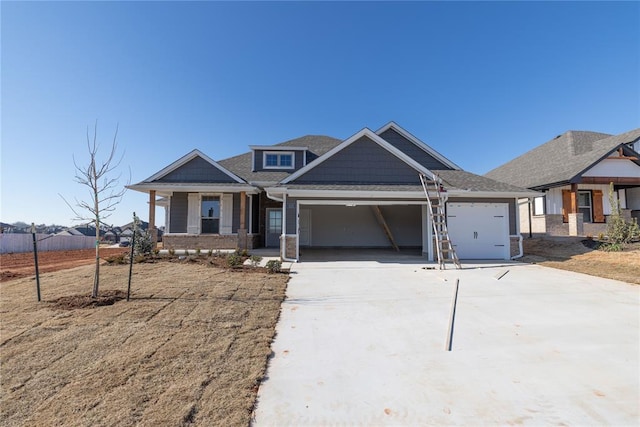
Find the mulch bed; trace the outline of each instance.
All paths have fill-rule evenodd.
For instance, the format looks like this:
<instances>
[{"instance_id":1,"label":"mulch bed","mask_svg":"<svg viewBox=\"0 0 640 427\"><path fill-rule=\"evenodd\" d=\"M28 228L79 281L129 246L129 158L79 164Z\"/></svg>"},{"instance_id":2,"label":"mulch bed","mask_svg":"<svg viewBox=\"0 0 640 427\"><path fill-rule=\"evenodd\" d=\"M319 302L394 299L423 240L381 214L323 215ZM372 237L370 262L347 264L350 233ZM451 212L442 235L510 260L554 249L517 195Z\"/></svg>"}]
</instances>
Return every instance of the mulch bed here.
<instances>
[{"instance_id":1,"label":"mulch bed","mask_svg":"<svg viewBox=\"0 0 640 427\"><path fill-rule=\"evenodd\" d=\"M98 297L93 298L89 295L79 295L63 296L49 302L56 308L66 310L71 310L83 308L92 308L113 305L117 301L126 299L126 293L120 290L107 290L99 293Z\"/></svg>"}]
</instances>

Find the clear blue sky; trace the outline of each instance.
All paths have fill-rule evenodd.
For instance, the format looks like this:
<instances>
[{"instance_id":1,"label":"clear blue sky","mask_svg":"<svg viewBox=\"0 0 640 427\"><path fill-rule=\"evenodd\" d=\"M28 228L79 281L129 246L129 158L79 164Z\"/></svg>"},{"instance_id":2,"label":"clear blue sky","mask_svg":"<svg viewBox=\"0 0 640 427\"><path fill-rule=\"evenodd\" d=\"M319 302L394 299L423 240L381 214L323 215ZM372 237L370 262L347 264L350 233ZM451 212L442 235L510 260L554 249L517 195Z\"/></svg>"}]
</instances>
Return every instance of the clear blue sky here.
<instances>
[{"instance_id":1,"label":"clear blue sky","mask_svg":"<svg viewBox=\"0 0 640 427\"><path fill-rule=\"evenodd\" d=\"M311 133L346 138L365 127L375 129L393 120L468 171L481 174L568 130L590 130L615 134L640 127L640 2L352 2L271 2L249 3L205 2L1 2L1 221L71 224L72 213L60 197L88 199L86 190L74 181L73 154L81 164L86 157L85 132L97 119L99 138L107 148L119 123L118 143L125 152L123 173L130 165L132 182L140 182L196 147L217 161L249 150L247 145L276 143ZM129 190L114 215L105 221L118 225L129 221L134 210L146 221L148 196Z\"/></svg>"}]
</instances>

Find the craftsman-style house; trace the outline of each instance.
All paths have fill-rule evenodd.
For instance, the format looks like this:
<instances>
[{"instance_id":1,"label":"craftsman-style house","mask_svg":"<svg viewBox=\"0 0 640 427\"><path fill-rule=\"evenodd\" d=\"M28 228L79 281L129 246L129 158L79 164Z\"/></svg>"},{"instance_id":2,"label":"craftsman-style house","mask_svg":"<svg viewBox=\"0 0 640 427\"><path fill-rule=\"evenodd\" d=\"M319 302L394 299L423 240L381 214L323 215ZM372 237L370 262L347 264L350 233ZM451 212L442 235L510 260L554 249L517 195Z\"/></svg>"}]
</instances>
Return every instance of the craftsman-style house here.
<instances>
[{"instance_id":1,"label":"craftsman-style house","mask_svg":"<svg viewBox=\"0 0 640 427\"><path fill-rule=\"evenodd\" d=\"M620 202L623 214L627 218L640 218L640 128L617 135L580 131L569 131L487 173L485 177L541 192L530 204L528 199L521 200L520 211L521 228L523 233L530 232L536 234L583 236L606 233L607 218L612 213L609 198L609 188L612 183L616 199Z\"/></svg>"},{"instance_id":2,"label":"craftsman-style house","mask_svg":"<svg viewBox=\"0 0 640 427\"><path fill-rule=\"evenodd\" d=\"M451 238L460 258L475 259L508 259L522 254L517 204L518 198L534 197L537 193L467 172L393 122L375 131L365 128L345 140L324 136L309 135L274 145L252 145L245 154L217 161L198 150L193 150L143 181L128 188L150 194L151 211L159 203L166 207L164 247L180 249L252 248L265 247L279 248L283 259L299 260L305 248L403 248L419 250L432 260L434 248L431 220L427 214L427 203L418 174L441 177L447 200L447 221Z\"/></svg>"}]
</instances>

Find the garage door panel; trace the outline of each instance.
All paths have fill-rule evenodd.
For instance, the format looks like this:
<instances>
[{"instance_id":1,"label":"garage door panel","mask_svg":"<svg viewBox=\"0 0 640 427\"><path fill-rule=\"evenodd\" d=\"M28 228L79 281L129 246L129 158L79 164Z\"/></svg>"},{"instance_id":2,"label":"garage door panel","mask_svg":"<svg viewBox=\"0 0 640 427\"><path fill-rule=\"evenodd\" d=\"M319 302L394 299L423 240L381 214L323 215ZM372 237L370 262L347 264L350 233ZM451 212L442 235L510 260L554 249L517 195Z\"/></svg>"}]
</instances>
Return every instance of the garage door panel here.
<instances>
[{"instance_id":1,"label":"garage door panel","mask_svg":"<svg viewBox=\"0 0 640 427\"><path fill-rule=\"evenodd\" d=\"M509 232L508 205L500 203L448 203L447 208L447 225L452 243L460 259L509 259Z\"/></svg>"}]
</instances>

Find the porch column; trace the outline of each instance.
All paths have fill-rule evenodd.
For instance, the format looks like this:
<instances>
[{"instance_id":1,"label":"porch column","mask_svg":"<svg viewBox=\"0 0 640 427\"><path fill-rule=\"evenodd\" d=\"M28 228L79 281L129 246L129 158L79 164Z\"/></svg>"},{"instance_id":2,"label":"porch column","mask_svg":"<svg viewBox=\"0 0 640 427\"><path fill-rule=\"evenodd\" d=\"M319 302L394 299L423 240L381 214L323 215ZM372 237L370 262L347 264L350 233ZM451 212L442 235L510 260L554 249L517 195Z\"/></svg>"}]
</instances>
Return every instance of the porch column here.
<instances>
[{"instance_id":1,"label":"porch column","mask_svg":"<svg viewBox=\"0 0 640 427\"><path fill-rule=\"evenodd\" d=\"M577 183L573 183L571 184L570 195L570 202L571 200L569 214L574 214L578 212L578 204L577 200L578 196L578 185Z\"/></svg>"},{"instance_id":2,"label":"porch column","mask_svg":"<svg viewBox=\"0 0 640 427\"><path fill-rule=\"evenodd\" d=\"M578 212L578 183L571 183L570 198L571 201L570 205L570 209L568 213L569 231L569 236L582 236L584 233L583 219L583 215Z\"/></svg>"},{"instance_id":3,"label":"porch column","mask_svg":"<svg viewBox=\"0 0 640 427\"><path fill-rule=\"evenodd\" d=\"M238 230L238 245L240 249L248 249L248 242L246 224L246 192L240 192L240 226Z\"/></svg>"},{"instance_id":4,"label":"porch column","mask_svg":"<svg viewBox=\"0 0 640 427\"><path fill-rule=\"evenodd\" d=\"M149 219L148 224L149 222L148 230L150 234L152 241L152 247L155 249L157 246L157 230L155 226L155 220L156 198L156 190L150 190L149 197L150 197L149 204Z\"/></svg>"}]
</instances>

